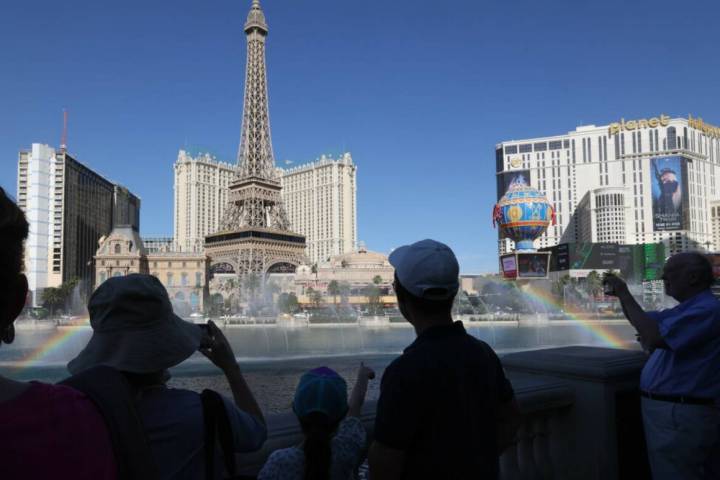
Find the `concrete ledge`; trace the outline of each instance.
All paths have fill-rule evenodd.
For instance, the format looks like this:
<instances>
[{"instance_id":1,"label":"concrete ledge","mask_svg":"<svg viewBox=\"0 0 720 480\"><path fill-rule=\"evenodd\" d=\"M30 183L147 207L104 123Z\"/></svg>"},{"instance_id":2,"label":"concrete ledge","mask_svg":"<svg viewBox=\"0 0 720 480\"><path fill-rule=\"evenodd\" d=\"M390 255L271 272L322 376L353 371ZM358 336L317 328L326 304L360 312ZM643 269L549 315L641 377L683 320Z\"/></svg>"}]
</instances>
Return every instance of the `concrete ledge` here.
<instances>
[{"instance_id":1,"label":"concrete ledge","mask_svg":"<svg viewBox=\"0 0 720 480\"><path fill-rule=\"evenodd\" d=\"M642 351L580 346L565 347L514 353L503 356L502 363L509 372L519 372L543 375L551 375L555 377L580 379L602 383L615 382L619 380L638 378L647 358Z\"/></svg>"}]
</instances>

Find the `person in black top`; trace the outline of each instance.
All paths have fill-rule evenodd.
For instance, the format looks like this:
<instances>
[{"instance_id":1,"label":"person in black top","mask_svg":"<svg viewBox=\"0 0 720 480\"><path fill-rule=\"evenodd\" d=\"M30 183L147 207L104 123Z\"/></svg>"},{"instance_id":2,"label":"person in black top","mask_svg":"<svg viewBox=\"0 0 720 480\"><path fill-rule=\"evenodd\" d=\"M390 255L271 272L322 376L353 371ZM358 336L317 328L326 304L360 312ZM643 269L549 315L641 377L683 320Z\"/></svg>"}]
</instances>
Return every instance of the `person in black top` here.
<instances>
[{"instance_id":1,"label":"person in black top","mask_svg":"<svg viewBox=\"0 0 720 480\"><path fill-rule=\"evenodd\" d=\"M374 438L369 455L370 476L373 480L434 478L441 479L494 479L498 477L500 453L511 444L519 425L519 413L512 388L505 376L499 359L490 346L466 333L462 322L453 322L451 314L453 300L459 288L459 266L451 248L430 239L393 250L389 260L395 268L394 288L402 314L416 330L417 338L384 372L375 423Z\"/></svg>"}]
</instances>

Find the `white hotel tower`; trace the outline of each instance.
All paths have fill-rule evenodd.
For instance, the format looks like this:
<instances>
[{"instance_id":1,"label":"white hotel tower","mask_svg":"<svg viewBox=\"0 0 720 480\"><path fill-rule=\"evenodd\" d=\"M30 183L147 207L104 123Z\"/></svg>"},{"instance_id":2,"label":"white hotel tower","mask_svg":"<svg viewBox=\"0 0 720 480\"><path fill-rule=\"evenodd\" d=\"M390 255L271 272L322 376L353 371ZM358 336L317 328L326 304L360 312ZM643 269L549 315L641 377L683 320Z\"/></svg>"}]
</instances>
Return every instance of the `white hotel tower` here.
<instances>
[{"instance_id":1,"label":"white hotel tower","mask_svg":"<svg viewBox=\"0 0 720 480\"><path fill-rule=\"evenodd\" d=\"M306 237L306 255L312 263L324 262L329 257L353 251L357 244L356 167L349 152L336 159L323 155L314 162L287 169L278 169L282 189L281 193L288 218L293 229ZM237 165L218 161L209 154L193 155L184 150L180 150L174 168L174 247L184 251L201 251L205 235L216 231L228 202L228 185L232 182L237 170Z\"/></svg>"},{"instance_id":2,"label":"white hotel tower","mask_svg":"<svg viewBox=\"0 0 720 480\"><path fill-rule=\"evenodd\" d=\"M632 120L622 120L604 126L586 125L562 135L502 142L496 146L496 164L498 197L502 196L508 182L519 174L529 178L532 186L545 193L556 210L558 224L550 227L535 243L536 248L576 242L610 242L632 244L663 242L669 254L689 250L710 250L720 248L720 235L712 236L711 207L720 197L716 179L720 173L720 129L705 123L699 118L672 118L662 114L657 116ZM676 181L680 188L667 195L663 208L659 192L666 181ZM501 239L498 246L500 255L513 249L511 240ZM662 215L674 201L675 217Z\"/></svg>"}]
</instances>

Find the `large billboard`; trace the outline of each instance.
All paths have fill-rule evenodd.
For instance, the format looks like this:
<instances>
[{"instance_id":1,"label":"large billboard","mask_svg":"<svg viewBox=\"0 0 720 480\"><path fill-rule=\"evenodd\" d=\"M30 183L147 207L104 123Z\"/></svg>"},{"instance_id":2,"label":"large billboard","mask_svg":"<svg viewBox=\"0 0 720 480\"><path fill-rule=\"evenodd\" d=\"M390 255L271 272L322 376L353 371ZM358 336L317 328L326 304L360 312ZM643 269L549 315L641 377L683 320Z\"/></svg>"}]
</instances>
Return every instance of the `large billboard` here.
<instances>
[{"instance_id":1,"label":"large billboard","mask_svg":"<svg viewBox=\"0 0 720 480\"><path fill-rule=\"evenodd\" d=\"M517 252L517 278L546 278L548 275L550 254L546 252L541 252L523 253Z\"/></svg>"},{"instance_id":2,"label":"large billboard","mask_svg":"<svg viewBox=\"0 0 720 480\"><path fill-rule=\"evenodd\" d=\"M517 263L515 253L511 254L508 254L501 257L501 265L503 277L506 278L513 279L517 277Z\"/></svg>"},{"instance_id":3,"label":"large billboard","mask_svg":"<svg viewBox=\"0 0 720 480\"><path fill-rule=\"evenodd\" d=\"M503 172L497 175L497 199L499 200L506 192L512 182L516 180L520 181L521 180L528 185L531 183L529 170L512 170Z\"/></svg>"},{"instance_id":4,"label":"large billboard","mask_svg":"<svg viewBox=\"0 0 720 480\"><path fill-rule=\"evenodd\" d=\"M651 167L653 227L655 231L681 230L686 229L687 223L685 219L688 213L687 161L683 157L677 156L650 158Z\"/></svg>"}]
</instances>

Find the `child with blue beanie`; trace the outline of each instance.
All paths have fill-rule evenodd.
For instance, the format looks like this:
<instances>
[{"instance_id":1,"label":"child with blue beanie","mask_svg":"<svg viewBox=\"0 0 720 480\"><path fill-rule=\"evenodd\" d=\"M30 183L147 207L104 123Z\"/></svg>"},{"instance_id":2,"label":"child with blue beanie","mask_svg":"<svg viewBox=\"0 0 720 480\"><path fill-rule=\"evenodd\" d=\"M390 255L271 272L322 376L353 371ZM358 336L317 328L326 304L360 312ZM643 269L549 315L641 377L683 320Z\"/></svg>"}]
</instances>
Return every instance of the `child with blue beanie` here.
<instances>
[{"instance_id":1,"label":"child with blue beanie","mask_svg":"<svg viewBox=\"0 0 720 480\"><path fill-rule=\"evenodd\" d=\"M346 382L338 373L326 367L322 367L311 370L302 376L298 385L293 402L293 409L300 423L305 439L301 445L275 451L270 456L258 476L258 480L349 480L361 461L367 435L359 417L366 394L368 381L376 376L372 370L361 363L355 385L348 402Z\"/></svg>"}]
</instances>

